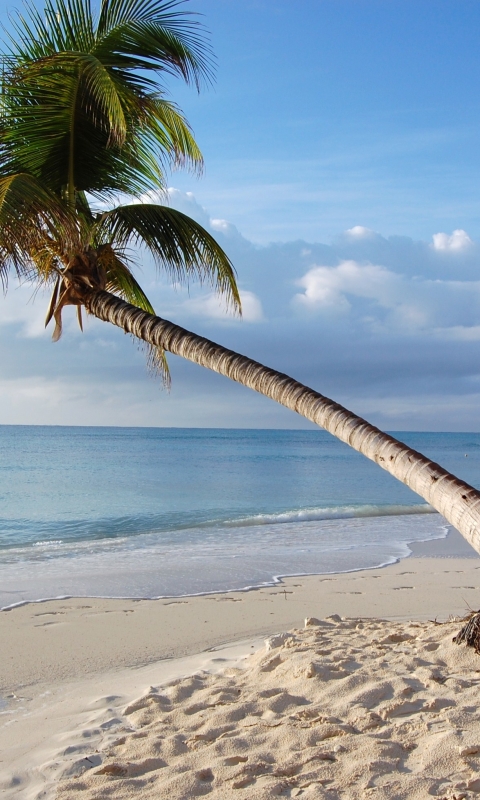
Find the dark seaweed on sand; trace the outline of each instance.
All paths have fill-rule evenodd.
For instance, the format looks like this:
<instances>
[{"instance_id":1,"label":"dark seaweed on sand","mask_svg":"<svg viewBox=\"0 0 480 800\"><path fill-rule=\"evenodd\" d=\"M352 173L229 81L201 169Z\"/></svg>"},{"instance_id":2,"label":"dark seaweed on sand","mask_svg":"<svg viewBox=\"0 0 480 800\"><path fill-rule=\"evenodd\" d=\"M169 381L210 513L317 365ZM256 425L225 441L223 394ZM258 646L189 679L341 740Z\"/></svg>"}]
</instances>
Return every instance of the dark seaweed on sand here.
<instances>
[{"instance_id":1,"label":"dark seaweed on sand","mask_svg":"<svg viewBox=\"0 0 480 800\"><path fill-rule=\"evenodd\" d=\"M478 611L472 611L465 619L465 623L458 634L453 638L453 642L459 645L465 643L467 646L474 647L476 653L480 655L480 610Z\"/></svg>"}]
</instances>

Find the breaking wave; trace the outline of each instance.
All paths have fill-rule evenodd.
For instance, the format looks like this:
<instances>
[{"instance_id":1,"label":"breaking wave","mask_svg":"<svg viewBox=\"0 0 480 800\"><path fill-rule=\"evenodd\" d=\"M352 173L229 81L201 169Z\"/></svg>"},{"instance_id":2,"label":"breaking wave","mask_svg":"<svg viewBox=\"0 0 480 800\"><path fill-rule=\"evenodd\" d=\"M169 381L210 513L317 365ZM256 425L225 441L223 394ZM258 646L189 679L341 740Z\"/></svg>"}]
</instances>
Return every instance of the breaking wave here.
<instances>
[{"instance_id":1,"label":"breaking wave","mask_svg":"<svg viewBox=\"0 0 480 800\"><path fill-rule=\"evenodd\" d=\"M379 505L368 504L364 505L352 505L332 507L321 507L307 508L271 514L259 514L234 520L229 520L223 523L226 527L238 527L303 522L311 522L332 519L341 519L408 515L437 513L433 507L428 504L402 505Z\"/></svg>"}]
</instances>

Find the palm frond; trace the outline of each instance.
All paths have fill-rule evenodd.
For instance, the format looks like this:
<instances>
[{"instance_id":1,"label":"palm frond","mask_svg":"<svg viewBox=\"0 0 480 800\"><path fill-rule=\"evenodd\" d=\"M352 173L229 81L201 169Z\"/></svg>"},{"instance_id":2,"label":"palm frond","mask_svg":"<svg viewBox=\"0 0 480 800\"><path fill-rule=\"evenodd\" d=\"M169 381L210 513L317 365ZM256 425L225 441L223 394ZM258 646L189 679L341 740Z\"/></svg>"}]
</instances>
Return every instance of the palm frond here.
<instances>
[{"instance_id":1,"label":"palm frond","mask_svg":"<svg viewBox=\"0 0 480 800\"><path fill-rule=\"evenodd\" d=\"M31 64L18 66L8 84L3 86L3 112L1 144L4 159L13 161L52 186L66 184L71 147L76 161L87 138L97 149L104 150L115 143L119 154L127 133L127 117L129 106L133 105L131 92L113 79L109 72L99 60L89 54L75 53L59 53ZM75 172L80 172L75 163ZM78 182L82 184L80 173Z\"/></svg>"},{"instance_id":2,"label":"palm frond","mask_svg":"<svg viewBox=\"0 0 480 800\"><path fill-rule=\"evenodd\" d=\"M65 83L71 83L73 91L67 93L76 98L79 112L88 112L92 121L96 126L105 127L113 141L122 144L125 138L127 124L125 114L125 108L136 100L128 88L115 78L115 73L107 68L99 59L90 53L74 52L59 52L18 67L16 73L16 80L24 87L30 99L35 98L38 91L43 101L48 101L48 112L52 111L60 104L64 104L67 96Z\"/></svg>"},{"instance_id":3,"label":"palm frond","mask_svg":"<svg viewBox=\"0 0 480 800\"><path fill-rule=\"evenodd\" d=\"M103 0L97 30L97 47L102 54L107 49L113 49L117 54L134 60L130 64L131 69L152 68L182 77L188 83L193 83L198 89L203 81L210 82L213 74L211 50L206 38L204 30L195 13L174 10L184 4L184 0Z\"/></svg>"},{"instance_id":4,"label":"palm frond","mask_svg":"<svg viewBox=\"0 0 480 800\"><path fill-rule=\"evenodd\" d=\"M149 313L154 314L154 309L143 290L136 280L129 268L110 244L104 244L97 248L99 262L105 270L106 276L106 290L118 295L127 301Z\"/></svg>"},{"instance_id":5,"label":"palm frond","mask_svg":"<svg viewBox=\"0 0 480 800\"><path fill-rule=\"evenodd\" d=\"M42 250L49 249L53 259L53 251L69 250L73 245L76 233L76 226L57 197L39 184L31 175L21 173L0 177L0 276L5 285L8 266L13 266L19 277L29 275L36 257Z\"/></svg>"},{"instance_id":6,"label":"palm frond","mask_svg":"<svg viewBox=\"0 0 480 800\"><path fill-rule=\"evenodd\" d=\"M18 15L7 56L8 66L0 78L0 276L5 283L9 266L13 266L19 276L35 276L40 284L55 284L47 319L55 318L54 340L60 336L62 308L67 304L80 308L85 299L83 290L106 289L153 314L150 302L133 275L125 255L128 246L137 244L147 249L175 282L206 281L222 294L235 312L242 313L232 263L213 237L196 222L169 207L153 204L131 204L98 214L91 209L89 197L105 199L122 193L135 196L166 187L166 169L181 166L201 172L204 160L182 110L167 100L162 78L172 75L198 87L212 78L212 57L206 34L196 15L183 10L185 0L101 0L98 16L93 11L90 0L47 0L43 11L27 0L25 17ZM149 352L149 364L169 382L169 371L162 348Z\"/></svg>"},{"instance_id":7,"label":"palm frond","mask_svg":"<svg viewBox=\"0 0 480 800\"><path fill-rule=\"evenodd\" d=\"M11 53L24 61L34 61L57 52L74 51L90 52L94 45L96 36L95 29L95 19L89 0L48 0L41 11L28 1L24 3L26 16L19 14L11 20L13 32L9 37L11 45Z\"/></svg>"},{"instance_id":8,"label":"palm frond","mask_svg":"<svg viewBox=\"0 0 480 800\"><path fill-rule=\"evenodd\" d=\"M46 328L53 317L58 302L59 294L59 290L62 276L58 275L55 282L46 316L45 323Z\"/></svg>"},{"instance_id":9,"label":"palm frond","mask_svg":"<svg viewBox=\"0 0 480 800\"><path fill-rule=\"evenodd\" d=\"M119 57L119 66L124 70L154 70L158 73L180 77L188 84L193 83L199 91L202 82L209 82L212 70L207 59L202 54L201 40L193 42L191 38L187 42L165 27L162 22L152 21L130 21L113 30L97 43L94 52L104 59L108 53L116 53ZM145 86L152 85L151 79L141 76Z\"/></svg>"},{"instance_id":10,"label":"palm frond","mask_svg":"<svg viewBox=\"0 0 480 800\"><path fill-rule=\"evenodd\" d=\"M114 247L124 248L132 244L141 245L149 250L158 265L170 275L174 282L187 283L192 279L210 283L215 289L226 298L227 302L237 313L241 314L241 302L235 278L235 271L227 255L211 235L198 223L182 213L168 207L155 204L139 204L120 206L103 215L99 231L99 235L109 239Z\"/></svg>"},{"instance_id":11,"label":"palm frond","mask_svg":"<svg viewBox=\"0 0 480 800\"><path fill-rule=\"evenodd\" d=\"M161 347L142 343L146 352L148 369L154 377L159 376L161 379L165 389L170 389L171 383L171 375L165 350Z\"/></svg>"},{"instance_id":12,"label":"palm frond","mask_svg":"<svg viewBox=\"0 0 480 800\"><path fill-rule=\"evenodd\" d=\"M98 247L100 265L106 270L106 290L118 295L130 303L151 314L155 314L154 309L143 290L136 280L129 268L111 246L109 244ZM142 342L142 346L146 352L148 369L154 375L159 375L165 388L170 388L171 378L165 351L162 347L156 347Z\"/></svg>"},{"instance_id":13,"label":"palm frond","mask_svg":"<svg viewBox=\"0 0 480 800\"><path fill-rule=\"evenodd\" d=\"M72 179L77 190L106 196L120 192L139 194L165 185L165 171L169 165L190 167L199 173L203 165L202 156L186 120L178 108L158 95L136 95L130 86L123 84L94 57L80 54L61 53L34 64L18 68L9 84L3 87L3 116L0 140L0 164L9 171L27 171L59 193Z\"/></svg>"},{"instance_id":14,"label":"palm frond","mask_svg":"<svg viewBox=\"0 0 480 800\"><path fill-rule=\"evenodd\" d=\"M179 0L102 0L98 29L100 33L110 30L132 20L139 21L147 20L161 16L167 26L169 21L173 22L180 16L177 11L169 14L170 10L180 5Z\"/></svg>"},{"instance_id":15,"label":"palm frond","mask_svg":"<svg viewBox=\"0 0 480 800\"><path fill-rule=\"evenodd\" d=\"M132 70L153 69L180 77L199 88L202 83L211 81L213 73L211 50L206 37L206 32L194 13L175 9L184 4L183 0L103 0L97 21L88 0L48 0L42 12L29 2L25 3L26 15L19 15L11 21L13 32L10 36L10 54L24 63L40 60L57 52L83 52L107 58L109 63Z\"/></svg>"},{"instance_id":16,"label":"palm frond","mask_svg":"<svg viewBox=\"0 0 480 800\"><path fill-rule=\"evenodd\" d=\"M203 156L196 142L189 124L177 106L161 97L150 97L145 102L144 110L145 122L145 131L143 135L147 145L157 152L161 162L166 155L176 167L189 167L199 174L203 171Z\"/></svg>"}]
</instances>

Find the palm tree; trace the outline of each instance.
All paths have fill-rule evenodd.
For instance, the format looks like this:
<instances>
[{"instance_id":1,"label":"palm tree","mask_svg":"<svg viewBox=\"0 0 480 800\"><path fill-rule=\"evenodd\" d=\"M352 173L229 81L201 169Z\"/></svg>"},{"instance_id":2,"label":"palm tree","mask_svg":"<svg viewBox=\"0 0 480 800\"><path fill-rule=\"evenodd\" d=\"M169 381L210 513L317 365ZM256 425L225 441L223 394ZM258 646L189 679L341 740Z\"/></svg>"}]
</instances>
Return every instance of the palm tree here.
<instances>
[{"instance_id":1,"label":"palm tree","mask_svg":"<svg viewBox=\"0 0 480 800\"><path fill-rule=\"evenodd\" d=\"M319 393L278 372L155 316L132 272L126 249L133 243L144 245L177 282L194 277L209 281L240 312L240 300L231 263L211 235L189 218L162 205L135 203L95 209L94 202L106 203L119 194L133 196L164 187L164 166L173 163L201 167L201 156L185 119L177 107L166 99L160 80L163 73L176 75L198 86L211 76L208 47L197 21L177 10L178 0L103 0L96 19L87 0L57 0L57 6L47 5L44 17L31 8L28 19L17 22L2 80L0 144L0 274L5 284L10 270L54 287L47 319L56 318L54 338L60 336L62 307L69 303L115 325L146 343L162 359L166 350L233 379L299 413L359 451L419 494L449 520L480 553L480 493L430 460Z\"/></svg>"},{"instance_id":2,"label":"palm tree","mask_svg":"<svg viewBox=\"0 0 480 800\"><path fill-rule=\"evenodd\" d=\"M80 327L84 288L108 289L152 314L152 306L132 274L129 245L141 244L176 283L208 280L240 314L240 299L231 262L212 236L196 222L178 211L152 202L118 204L118 197L140 197L165 191L165 166L186 166L199 171L203 166L202 156L184 116L176 105L168 100L161 77L171 74L197 86L211 79L211 58L203 31L192 15L176 10L180 0L102 0L99 12L95 17L88 0L49 0L43 15L31 6L27 19L17 18L3 70L0 121L0 276L5 284L11 266L19 277L30 277L54 288L46 322L55 317L54 341L61 336L63 306L77 305ZM161 346L151 351L165 377L168 371Z\"/></svg>"}]
</instances>

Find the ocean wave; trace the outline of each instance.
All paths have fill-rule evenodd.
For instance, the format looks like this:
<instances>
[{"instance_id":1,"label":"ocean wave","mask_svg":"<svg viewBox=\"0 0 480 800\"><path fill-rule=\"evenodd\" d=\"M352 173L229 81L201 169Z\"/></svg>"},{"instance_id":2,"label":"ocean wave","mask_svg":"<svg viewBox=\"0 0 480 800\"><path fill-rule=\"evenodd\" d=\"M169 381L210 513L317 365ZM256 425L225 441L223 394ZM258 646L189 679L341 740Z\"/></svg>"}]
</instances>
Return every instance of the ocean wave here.
<instances>
[{"instance_id":1,"label":"ocean wave","mask_svg":"<svg viewBox=\"0 0 480 800\"><path fill-rule=\"evenodd\" d=\"M409 506L401 505L367 505L355 505L331 507L322 507L306 508L271 514L260 514L227 521L221 524L226 527L247 527L259 525L266 525L301 522L311 522L332 519L341 519L408 515L437 513L435 509L428 504L418 504Z\"/></svg>"},{"instance_id":2,"label":"ocean wave","mask_svg":"<svg viewBox=\"0 0 480 800\"><path fill-rule=\"evenodd\" d=\"M235 517L202 512L177 513L173 514L124 516L111 518L45 522L30 520L0 520L0 552L5 553L27 548L42 551L62 550L66 553L73 547L87 547L94 544L114 545L120 541L132 541L146 535L163 535L165 542L176 540L179 534L197 536L202 532L214 535L226 530L260 526L318 522L327 520L410 515L436 513L428 504L408 505L352 504L343 506L307 507L268 513L260 513Z\"/></svg>"},{"instance_id":3,"label":"ocean wave","mask_svg":"<svg viewBox=\"0 0 480 800\"><path fill-rule=\"evenodd\" d=\"M0 559L0 608L40 599L64 597L109 597L156 598L241 590L274 584L282 576L336 573L378 568L412 555L410 543L445 538L451 528L439 515L422 513L399 515L297 522L292 525L266 525L263 529L253 526L217 529L215 535L202 535L198 528L195 536L181 536L166 543L164 537L157 534L121 540L66 545L64 551L54 547L50 553L36 549L11 554L4 560Z\"/></svg>"},{"instance_id":4,"label":"ocean wave","mask_svg":"<svg viewBox=\"0 0 480 800\"><path fill-rule=\"evenodd\" d=\"M42 547L47 546L49 547L63 544L63 540L57 539L59 540L52 539L50 540L45 540L37 541L33 542L32 546L35 547Z\"/></svg>"}]
</instances>

